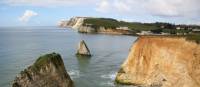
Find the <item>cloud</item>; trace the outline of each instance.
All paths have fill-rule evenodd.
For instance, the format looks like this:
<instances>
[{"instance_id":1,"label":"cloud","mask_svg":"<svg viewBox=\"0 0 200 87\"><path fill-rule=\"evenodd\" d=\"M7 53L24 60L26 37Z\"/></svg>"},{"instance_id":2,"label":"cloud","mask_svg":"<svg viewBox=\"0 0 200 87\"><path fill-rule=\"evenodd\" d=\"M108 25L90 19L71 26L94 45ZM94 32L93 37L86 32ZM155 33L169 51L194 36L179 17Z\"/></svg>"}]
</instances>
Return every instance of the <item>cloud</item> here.
<instances>
[{"instance_id":1,"label":"cloud","mask_svg":"<svg viewBox=\"0 0 200 87\"><path fill-rule=\"evenodd\" d=\"M22 16L20 18L19 16L19 21L24 22L28 22L33 16L37 16L39 14L31 10L26 10Z\"/></svg>"},{"instance_id":2,"label":"cloud","mask_svg":"<svg viewBox=\"0 0 200 87\"><path fill-rule=\"evenodd\" d=\"M82 8L90 10L92 8L96 13L97 11L100 15L104 14L103 15L107 14L115 16L116 14L125 17L131 17L143 18L143 16L150 19L157 19L173 21L174 20L178 21L182 21L187 22L187 20L190 21L192 21L196 23L196 21L200 21L200 5L199 7L200 0L1 0L0 2L2 2L5 4L13 6L31 6L36 7L40 6L45 7L54 7L69 6L83 9Z\"/></svg>"},{"instance_id":3,"label":"cloud","mask_svg":"<svg viewBox=\"0 0 200 87\"><path fill-rule=\"evenodd\" d=\"M9 5L31 6L40 6L49 7L68 6L76 6L80 7L80 5L90 6L90 7L94 8L97 12L104 13L116 13L133 14L131 15L140 14L151 15L155 16L164 17L190 17L199 16L200 14L200 5L199 7L200 0L3 0L3 2Z\"/></svg>"},{"instance_id":4,"label":"cloud","mask_svg":"<svg viewBox=\"0 0 200 87\"><path fill-rule=\"evenodd\" d=\"M112 6L111 8L110 2L109 2L106 0L102 0L98 5L96 9L96 11L104 13L106 13L111 10Z\"/></svg>"},{"instance_id":5,"label":"cloud","mask_svg":"<svg viewBox=\"0 0 200 87\"><path fill-rule=\"evenodd\" d=\"M200 7L198 3L200 3L200 0L110 0L108 3L108 0L105 0L103 1L97 5L98 12L118 12L125 12L129 14L136 13L147 13L148 11L148 14L156 16L171 17L181 17L196 16L200 15Z\"/></svg>"},{"instance_id":6,"label":"cloud","mask_svg":"<svg viewBox=\"0 0 200 87\"><path fill-rule=\"evenodd\" d=\"M116 9L120 12L130 12L131 11L131 7L130 4L129 6L127 2L119 1L115 1L114 4L113 4Z\"/></svg>"},{"instance_id":7,"label":"cloud","mask_svg":"<svg viewBox=\"0 0 200 87\"><path fill-rule=\"evenodd\" d=\"M118 0L102 0L101 2L97 4L96 11L104 13L106 13L110 12L108 13L112 12L116 13L121 12L119 13L127 12L131 11L131 7L130 6L126 1Z\"/></svg>"},{"instance_id":8,"label":"cloud","mask_svg":"<svg viewBox=\"0 0 200 87\"><path fill-rule=\"evenodd\" d=\"M144 5L146 6L146 10L150 12L151 14L161 16L176 17L194 17L200 14L200 6L197 4L200 3L200 1L198 0L148 0L148 2Z\"/></svg>"},{"instance_id":9,"label":"cloud","mask_svg":"<svg viewBox=\"0 0 200 87\"><path fill-rule=\"evenodd\" d=\"M149 1L146 5L147 10L149 10L151 14L152 12L153 15L166 16L181 16L181 15L178 10L177 6L178 6L180 5L175 5L178 3L174 0L174 2L172 2L169 0L168 1L164 0L149 0Z\"/></svg>"},{"instance_id":10,"label":"cloud","mask_svg":"<svg viewBox=\"0 0 200 87\"><path fill-rule=\"evenodd\" d=\"M62 6L75 5L88 4L92 2L95 3L93 2L97 0L4 0L4 3L6 3L10 5L22 5L35 6L50 7Z\"/></svg>"},{"instance_id":11,"label":"cloud","mask_svg":"<svg viewBox=\"0 0 200 87\"><path fill-rule=\"evenodd\" d=\"M141 13L143 9L141 8L143 8L142 5L138 5L141 4L142 4L140 0L104 0L102 1L101 2L97 4L97 7L96 11L99 12L105 13L106 12L110 12L110 13L112 12L116 14L120 13L121 14L131 14L137 12L139 12L139 9Z\"/></svg>"}]
</instances>

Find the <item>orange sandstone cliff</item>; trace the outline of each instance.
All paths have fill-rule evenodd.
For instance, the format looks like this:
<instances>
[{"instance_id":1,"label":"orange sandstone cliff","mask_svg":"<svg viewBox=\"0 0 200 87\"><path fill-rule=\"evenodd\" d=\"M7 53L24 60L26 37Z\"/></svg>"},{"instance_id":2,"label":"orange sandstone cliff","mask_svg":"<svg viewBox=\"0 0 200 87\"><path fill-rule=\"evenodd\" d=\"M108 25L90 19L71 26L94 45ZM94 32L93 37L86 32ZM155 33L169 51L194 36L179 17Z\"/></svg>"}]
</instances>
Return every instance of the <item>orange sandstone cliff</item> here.
<instances>
[{"instance_id":1,"label":"orange sandstone cliff","mask_svg":"<svg viewBox=\"0 0 200 87\"><path fill-rule=\"evenodd\" d=\"M200 87L200 45L199 45L194 42L188 41L184 38L176 37L169 37L149 36L141 36L137 40L132 47L127 59L123 64L117 75L116 80L118 83L135 85L149 87Z\"/></svg>"}]
</instances>

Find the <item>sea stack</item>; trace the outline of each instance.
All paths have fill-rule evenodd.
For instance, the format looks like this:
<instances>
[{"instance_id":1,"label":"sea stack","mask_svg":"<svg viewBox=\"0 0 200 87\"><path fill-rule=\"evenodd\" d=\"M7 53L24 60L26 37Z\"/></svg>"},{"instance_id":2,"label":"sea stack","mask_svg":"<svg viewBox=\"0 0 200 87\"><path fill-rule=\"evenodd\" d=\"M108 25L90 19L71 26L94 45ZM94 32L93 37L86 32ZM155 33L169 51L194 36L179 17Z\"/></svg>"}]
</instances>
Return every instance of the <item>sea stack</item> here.
<instances>
[{"instance_id":1,"label":"sea stack","mask_svg":"<svg viewBox=\"0 0 200 87\"><path fill-rule=\"evenodd\" d=\"M169 37L161 36L140 36L137 41L136 41L132 47L127 59L123 64L117 75L116 80L119 83L139 86L142 87L200 87L200 45L194 42L186 40L185 38L181 37L167 36Z\"/></svg>"},{"instance_id":2,"label":"sea stack","mask_svg":"<svg viewBox=\"0 0 200 87\"><path fill-rule=\"evenodd\" d=\"M63 61L60 55L56 53L50 53L52 54L47 54L42 56L37 59L35 63L26 69L20 72L20 73L15 79L12 84L12 87L74 87L73 83L70 77L67 73L65 69Z\"/></svg>"},{"instance_id":3,"label":"sea stack","mask_svg":"<svg viewBox=\"0 0 200 87\"><path fill-rule=\"evenodd\" d=\"M76 55L79 56L91 56L90 51L87 46L84 40L83 40L79 43L78 48Z\"/></svg>"}]
</instances>

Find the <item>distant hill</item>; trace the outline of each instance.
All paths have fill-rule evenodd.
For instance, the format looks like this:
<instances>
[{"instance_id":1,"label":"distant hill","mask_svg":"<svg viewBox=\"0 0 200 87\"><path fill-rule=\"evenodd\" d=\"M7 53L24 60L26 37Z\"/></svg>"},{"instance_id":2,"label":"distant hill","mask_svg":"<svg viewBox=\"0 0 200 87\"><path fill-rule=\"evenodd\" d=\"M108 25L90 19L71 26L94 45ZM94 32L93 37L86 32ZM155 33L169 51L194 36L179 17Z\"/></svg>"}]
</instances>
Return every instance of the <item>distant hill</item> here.
<instances>
[{"instance_id":1,"label":"distant hill","mask_svg":"<svg viewBox=\"0 0 200 87\"><path fill-rule=\"evenodd\" d=\"M160 22L152 23L147 23L133 22L119 21L115 19L109 18L102 18L84 17L76 17L72 18L68 21L62 21L60 25L58 26L65 27L71 27L80 30L82 33L83 31L86 33L96 32L100 32L103 30L104 30L103 32L109 32L104 29L109 29L113 31L116 30L124 30L128 31L131 34L143 34L141 35L150 34L161 34L163 33L168 34L182 35L186 34L193 33L193 31L197 32L199 31L200 33L200 26L196 25L177 25L169 23ZM125 33L128 34L127 32ZM147 31L149 32L146 32Z\"/></svg>"}]
</instances>

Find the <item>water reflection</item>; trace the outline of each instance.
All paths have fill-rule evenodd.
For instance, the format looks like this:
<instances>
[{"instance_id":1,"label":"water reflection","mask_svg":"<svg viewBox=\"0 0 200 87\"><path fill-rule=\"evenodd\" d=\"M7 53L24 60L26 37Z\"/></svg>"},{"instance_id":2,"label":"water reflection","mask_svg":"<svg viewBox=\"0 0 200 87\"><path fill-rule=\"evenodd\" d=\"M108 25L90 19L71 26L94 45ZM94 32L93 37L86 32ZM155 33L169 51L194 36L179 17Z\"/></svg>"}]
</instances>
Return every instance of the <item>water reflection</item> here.
<instances>
[{"instance_id":1,"label":"water reflection","mask_svg":"<svg viewBox=\"0 0 200 87\"><path fill-rule=\"evenodd\" d=\"M81 73L82 71L83 73L88 71L87 70L87 69L90 63L91 58L92 60L91 56L76 56L77 58L78 63L78 67Z\"/></svg>"}]
</instances>

